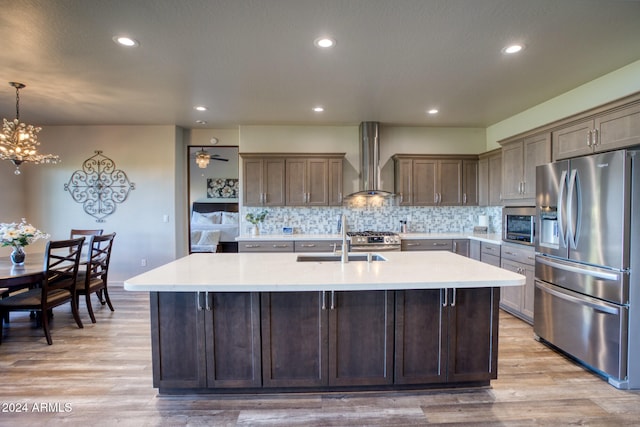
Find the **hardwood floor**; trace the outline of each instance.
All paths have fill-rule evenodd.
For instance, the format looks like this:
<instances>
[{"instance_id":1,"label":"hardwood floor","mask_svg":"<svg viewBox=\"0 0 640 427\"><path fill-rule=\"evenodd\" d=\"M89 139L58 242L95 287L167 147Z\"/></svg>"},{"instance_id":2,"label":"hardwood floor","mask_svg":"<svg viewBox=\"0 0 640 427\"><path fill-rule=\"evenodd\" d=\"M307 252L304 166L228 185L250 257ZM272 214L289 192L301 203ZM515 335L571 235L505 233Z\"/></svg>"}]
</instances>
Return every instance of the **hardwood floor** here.
<instances>
[{"instance_id":1,"label":"hardwood floor","mask_svg":"<svg viewBox=\"0 0 640 427\"><path fill-rule=\"evenodd\" d=\"M112 285L111 292L116 312L94 303L98 323L92 325L82 301L80 311L85 329L75 327L68 305L56 309L52 327L53 346L47 346L41 327L36 329L26 313L12 313L11 323L4 328L4 339L0 349L0 425L39 426L43 425L152 426L212 425L219 426L331 426L488 425L513 426L550 425L630 426L640 424L640 391L619 391L599 378L532 339L532 327L505 313L501 313L498 380L486 389L388 393L275 395L271 396L158 396L152 383L147 293L130 293Z\"/></svg>"}]
</instances>

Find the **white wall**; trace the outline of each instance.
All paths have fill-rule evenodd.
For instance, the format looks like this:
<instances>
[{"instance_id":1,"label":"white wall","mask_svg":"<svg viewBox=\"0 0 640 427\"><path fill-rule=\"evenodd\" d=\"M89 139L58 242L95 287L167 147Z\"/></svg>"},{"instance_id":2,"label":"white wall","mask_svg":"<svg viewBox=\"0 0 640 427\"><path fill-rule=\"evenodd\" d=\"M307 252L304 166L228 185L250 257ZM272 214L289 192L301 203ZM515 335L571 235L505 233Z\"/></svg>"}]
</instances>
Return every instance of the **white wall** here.
<instances>
[{"instance_id":1,"label":"white wall","mask_svg":"<svg viewBox=\"0 0 640 427\"><path fill-rule=\"evenodd\" d=\"M53 240L68 238L70 228L103 228L105 233L115 231L117 235L113 250L110 281L120 281L170 261L186 252L186 244L180 236L185 234L176 231L184 228L185 217L177 218L186 208L186 202L178 199L178 194L184 194L181 165L185 158L178 158L182 152L182 131L173 126L47 126L40 134L42 152L58 154L63 161L56 165L31 165L23 171L27 200L23 215L35 226L51 234ZM96 150L102 150L104 155L114 161L116 168L124 171L135 186L124 203L117 204L115 213L106 217L104 223L99 223L91 216L84 212L82 204L76 203L64 186L76 170L82 170L83 162L94 155ZM141 259L147 259L147 267L141 266ZM169 222L163 222L164 215L168 216Z\"/></svg>"},{"instance_id":2,"label":"white wall","mask_svg":"<svg viewBox=\"0 0 640 427\"><path fill-rule=\"evenodd\" d=\"M640 60L639 60L574 89L488 127L486 131L486 147L487 151L500 147L497 141L547 124L632 94L640 90Z\"/></svg>"}]
</instances>

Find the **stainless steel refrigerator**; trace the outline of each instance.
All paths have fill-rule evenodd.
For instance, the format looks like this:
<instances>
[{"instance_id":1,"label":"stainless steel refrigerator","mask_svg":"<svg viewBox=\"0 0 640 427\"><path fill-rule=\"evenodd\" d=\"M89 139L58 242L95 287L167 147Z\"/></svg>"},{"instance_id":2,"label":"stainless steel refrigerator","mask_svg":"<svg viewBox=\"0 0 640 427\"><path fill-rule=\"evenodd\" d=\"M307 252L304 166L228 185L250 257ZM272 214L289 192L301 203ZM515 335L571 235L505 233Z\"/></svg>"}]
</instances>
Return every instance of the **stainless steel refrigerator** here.
<instances>
[{"instance_id":1,"label":"stainless steel refrigerator","mask_svg":"<svg viewBox=\"0 0 640 427\"><path fill-rule=\"evenodd\" d=\"M640 151L620 150L538 166L536 172L536 276L534 310L534 332L539 339L554 346L605 377L614 387L640 389L640 257Z\"/></svg>"}]
</instances>

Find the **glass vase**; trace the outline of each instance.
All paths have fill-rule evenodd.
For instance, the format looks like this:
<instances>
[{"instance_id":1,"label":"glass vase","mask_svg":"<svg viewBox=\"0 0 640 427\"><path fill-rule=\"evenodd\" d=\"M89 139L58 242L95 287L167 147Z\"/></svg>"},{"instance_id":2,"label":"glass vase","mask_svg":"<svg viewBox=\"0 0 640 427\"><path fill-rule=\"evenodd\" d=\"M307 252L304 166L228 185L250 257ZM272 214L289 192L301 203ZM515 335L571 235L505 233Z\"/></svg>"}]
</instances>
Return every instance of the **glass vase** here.
<instances>
[{"instance_id":1,"label":"glass vase","mask_svg":"<svg viewBox=\"0 0 640 427\"><path fill-rule=\"evenodd\" d=\"M12 251L10 255L10 258L13 264L13 265L20 266L24 265L26 254L23 247L21 246L14 246Z\"/></svg>"}]
</instances>

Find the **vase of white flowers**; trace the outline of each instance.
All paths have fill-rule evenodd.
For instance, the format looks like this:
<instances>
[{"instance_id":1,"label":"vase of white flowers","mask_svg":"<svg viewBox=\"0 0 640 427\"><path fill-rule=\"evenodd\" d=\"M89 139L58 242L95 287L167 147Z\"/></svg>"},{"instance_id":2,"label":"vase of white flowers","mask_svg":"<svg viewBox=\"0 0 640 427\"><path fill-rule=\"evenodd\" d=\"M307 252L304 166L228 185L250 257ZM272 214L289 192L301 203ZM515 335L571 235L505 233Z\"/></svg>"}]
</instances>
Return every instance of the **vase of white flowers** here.
<instances>
[{"instance_id":1,"label":"vase of white flowers","mask_svg":"<svg viewBox=\"0 0 640 427\"><path fill-rule=\"evenodd\" d=\"M24 247L32 243L41 238L46 239L50 237L49 235L37 229L30 224L29 225L23 217L21 223L0 223L0 244L3 246L12 246L12 251L10 257L13 264L19 266L24 264L26 256L24 249Z\"/></svg>"},{"instance_id":2,"label":"vase of white flowers","mask_svg":"<svg viewBox=\"0 0 640 427\"><path fill-rule=\"evenodd\" d=\"M254 225L253 226L251 232L252 235L258 235L259 233L259 228L258 224L262 223L266 217L268 211L264 210L263 211L253 214L255 213L248 213L245 218L249 222Z\"/></svg>"}]
</instances>

